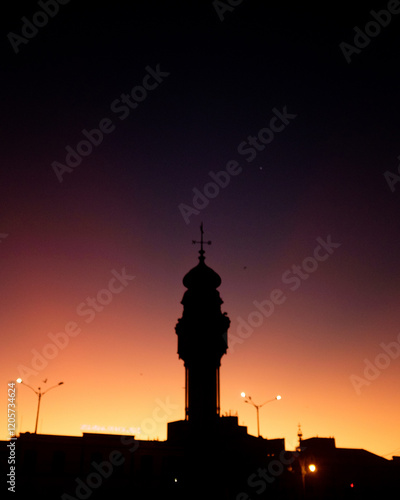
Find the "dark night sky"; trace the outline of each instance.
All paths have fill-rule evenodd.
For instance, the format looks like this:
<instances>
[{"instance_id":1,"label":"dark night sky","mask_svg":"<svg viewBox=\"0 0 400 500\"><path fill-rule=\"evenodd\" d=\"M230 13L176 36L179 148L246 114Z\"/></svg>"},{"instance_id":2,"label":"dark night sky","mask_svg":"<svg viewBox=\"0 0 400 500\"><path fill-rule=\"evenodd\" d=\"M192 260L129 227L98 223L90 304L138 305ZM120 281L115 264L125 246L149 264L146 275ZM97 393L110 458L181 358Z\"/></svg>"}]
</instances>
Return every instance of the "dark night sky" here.
<instances>
[{"instance_id":1,"label":"dark night sky","mask_svg":"<svg viewBox=\"0 0 400 500\"><path fill-rule=\"evenodd\" d=\"M17 378L20 365L31 366L32 348L42 352L49 332L61 331L69 320L78 322L83 332L28 382L37 386L44 377L66 384L51 396L43 409L43 433L80 434L82 425L139 426L153 408L155 398L170 397L180 408L170 419L183 418L183 366L176 353L175 323L181 313L182 277L198 261L190 240L199 237L199 224L203 220L206 239L214 240L207 252L207 263L223 277L220 292L232 322L230 334L237 335L238 317L246 319L255 308L253 301L263 301L275 287L286 292L286 302L222 359L222 410L239 411L240 420L255 433L255 414L237 397L243 389L261 401L281 391L283 399L262 416L261 426L268 437L286 437L288 446L294 445L298 421L306 435L335 435L339 446L363 447L382 455L400 446L400 435L395 415L399 410L399 360L393 359L378 377L357 391L350 376L363 376L366 358L372 362L383 351L379 344L397 341L399 318L399 183L391 190L383 173L398 173L399 139L399 12L348 64L340 48L341 42L353 43L355 25L363 29L373 18L369 11L387 9L388 2L312 4L281 2L277 7L261 1L245 0L220 20L212 1L170 2L79 2L71 0L15 53L7 35L21 33L23 15L30 19L41 9L35 1L8 6L1 22L2 102L0 233L9 235L0 242L2 287L1 324L3 347L2 380ZM113 269L124 269L136 278L89 325L76 313L77 305L107 285ZM82 129L92 130L108 117L114 128L60 184L51 163L65 163L66 145L74 148L83 138ZM223 171L232 159L242 168L207 206L186 223L179 210L181 204L192 205L193 187L202 191L210 179L209 172ZM341 245L294 292L281 280L284 272L313 254L317 238L328 238ZM268 125L276 110L296 115L252 161L238 151L239 145ZM150 66L168 74L125 119L110 106L142 81ZM19 391L21 431L30 430L35 408L26 388ZM98 407L80 391L103 395ZM149 437L165 436L165 422ZM62 405L68 401L70 417L64 422ZM110 409L111 400L121 408L117 417Z\"/></svg>"}]
</instances>

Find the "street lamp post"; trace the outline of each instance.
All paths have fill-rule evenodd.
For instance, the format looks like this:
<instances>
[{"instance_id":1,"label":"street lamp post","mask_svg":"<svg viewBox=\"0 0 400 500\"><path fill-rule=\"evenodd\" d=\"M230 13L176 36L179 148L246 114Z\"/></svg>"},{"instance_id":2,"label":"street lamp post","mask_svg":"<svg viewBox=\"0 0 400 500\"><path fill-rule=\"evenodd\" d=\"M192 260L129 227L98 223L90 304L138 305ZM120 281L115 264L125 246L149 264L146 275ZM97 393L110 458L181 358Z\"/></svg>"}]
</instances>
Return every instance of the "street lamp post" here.
<instances>
[{"instance_id":1,"label":"street lamp post","mask_svg":"<svg viewBox=\"0 0 400 500\"><path fill-rule=\"evenodd\" d=\"M21 378L17 378L17 382L26 386L30 388L38 397L38 402L36 420L35 429L34 433L37 434L38 423L40 407L41 400L42 396L52 389L59 386L63 384L63 382L59 382L59 383L49 388L45 391L42 391L40 387L39 386L37 391L32 387L24 382Z\"/></svg>"},{"instance_id":2,"label":"street lamp post","mask_svg":"<svg viewBox=\"0 0 400 500\"><path fill-rule=\"evenodd\" d=\"M302 482L303 497L306 498L306 476L313 474L317 471L317 467L314 463L310 463L307 468L306 464L306 460L302 457L300 459L300 466L301 470Z\"/></svg>"},{"instance_id":3,"label":"street lamp post","mask_svg":"<svg viewBox=\"0 0 400 500\"><path fill-rule=\"evenodd\" d=\"M260 405L255 404L252 399L251 396L247 396L243 391L241 394L241 396L246 399L244 399L245 404L246 403L250 403L256 408L257 418L257 427L258 437L260 437L259 418L259 409L266 404L273 401L282 399L280 395L278 395L274 398L266 401Z\"/></svg>"}]
</instances>

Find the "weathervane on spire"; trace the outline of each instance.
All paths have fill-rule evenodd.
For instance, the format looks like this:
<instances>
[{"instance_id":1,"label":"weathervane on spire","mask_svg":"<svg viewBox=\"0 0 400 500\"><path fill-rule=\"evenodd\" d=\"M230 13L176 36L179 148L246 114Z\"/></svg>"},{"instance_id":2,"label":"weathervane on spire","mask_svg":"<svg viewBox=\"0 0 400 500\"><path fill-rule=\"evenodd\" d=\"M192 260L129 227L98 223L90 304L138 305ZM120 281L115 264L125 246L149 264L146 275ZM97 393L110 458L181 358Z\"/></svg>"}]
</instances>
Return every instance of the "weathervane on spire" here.
<instances>
[{"instance_id":1,"label":"weathervane on spire","mask_svg":"<svg viewBox=\"0 0 400 500\"><path fill-rule=\"evenodd\" d=\"M204 231L203 230L203 223L201 223L200 227L201 237L200 241L192 240L192 244L200 244L200 248L199 252L200 256L200 260L203 260L204 262L204 256L205 250L204 252L203 245L206 244L211 245L212 242L210 241L204 241L203 238Z\"/></svg>"}]
</instances>

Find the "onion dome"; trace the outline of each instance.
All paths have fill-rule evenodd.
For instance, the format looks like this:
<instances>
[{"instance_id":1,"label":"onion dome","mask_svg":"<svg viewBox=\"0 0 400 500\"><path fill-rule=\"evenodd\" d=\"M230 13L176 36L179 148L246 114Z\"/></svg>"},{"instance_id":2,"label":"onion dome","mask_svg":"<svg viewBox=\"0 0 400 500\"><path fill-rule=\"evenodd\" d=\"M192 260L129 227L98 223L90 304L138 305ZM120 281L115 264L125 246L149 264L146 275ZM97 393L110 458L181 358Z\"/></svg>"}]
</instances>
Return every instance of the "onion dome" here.
<instances>
[{"instance_id":1,"label":"onion dome","mask_svg":"<svg viewBox=\"0 0 400 500\"><path fill-rule=\"evenodd\" d=\"M193 268L184 276L183 280L183 284L186 288L191 289L215 289L219 287L221 283L221 279L219 275L212 269L204 263L204 256L201 255L199 258L199 264Z\"/></svg>"}]
</instances>

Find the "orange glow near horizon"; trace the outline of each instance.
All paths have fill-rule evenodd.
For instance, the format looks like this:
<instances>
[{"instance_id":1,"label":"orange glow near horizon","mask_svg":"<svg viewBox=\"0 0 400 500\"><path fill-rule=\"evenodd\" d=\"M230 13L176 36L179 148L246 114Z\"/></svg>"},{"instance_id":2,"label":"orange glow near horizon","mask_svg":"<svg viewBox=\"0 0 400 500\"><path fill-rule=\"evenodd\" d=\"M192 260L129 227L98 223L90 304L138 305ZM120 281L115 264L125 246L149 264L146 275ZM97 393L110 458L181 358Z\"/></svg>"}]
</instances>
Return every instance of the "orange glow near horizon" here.
<instances>
[{"instance_id":1,"label":"orange glow near horizon","mask_svg":"<svg viewBox=\"0 0 400 500\"><path fill-rule=\"evenodd\" d=\"M260 408L260 435L269 438L285 437L287 449L297 447L297 427L300 422L305 436L335 437L337 447L364 448L380 455L396 450L400 441L397 419L400 403L394 399L392 388L397 386L400 365L395 359L372 381L357 393L350 379L352 374L362 377L366 359L373 361L382 350L374 339L375 323L373 313L359 328L366 342L349 349L346 330L339 336L334 332L338 325L326 325L324 340L315 335L333 310L322 310L311 319L304 314L307 304L301 294L293 294L274 314L240 343L230 341L231 347L222 359L221 374L221 414L238 414L240 425L246 425L251 434L256 435L256 411L252 406L243 404L242 389L259 405L279 392L283 398L278 402L272 402ZM84 432L133 433L137 439L166 439L167 422L184 418L184 368L176 353L175 323L181 312L180 299L184 288L176 287L174 301L167 302L154 314L137 293L139 283L137 277L89 324L73 313L64 315L62 326L73 320L82 328L77 337L70 337L67 345L36 374L24 378L24 382L43 391L61 381L65 383L42 396L38 432L48 434L80 435ZM32 366L33 353L42 353L50 338L40 333L44 323L40 320L29 329L39 332L36 336L21 338L18 343L8 342L8 349L14 353L5 360L1 370L5 394L8 381L18 378L17 365ZM29 388L17 385L17 412L18 432L33 432L36 418L37 398ZM220 288L222 298L227 299L222 308L227 311L232 321L230 333L236 336L239 329L234 303L229 303L229 295L222 284ZM385 343L397 342L394 325L387 319L387 330L395 333L386 336ZM2 440L7 438L6 410L1 415ZM241 304L240 316L245 319L250 311L248 304ZM47 318L49 330L55 332L54 320L51 313ZM137 302L141 312L129 306L133 297Z\"/></svg>"},{"instance_id":2,"label":"orange glow near horizon","mask_svg":"<svg viewBox=\"0 0 400 500\"><path fill-rule=\"evenodd\" d=\"M264 257L265 242L248 253L246 242L234 248L214 246L206 255L206 263L221 275L222 309L231 318L228 353L221 361L221 414L237 414L240 425L246 425L250 434L257 435L255 408L243 402L242 390L258 405L280 393L282 400L269 403L260 409L260 433L266 438L285 438L288 450L298 446L297 429L300 422L304 436L335 437L338 447L364 448L379 455L398 453L400 445L398 383L400 372L400 344L397 315L398 292L382 288L382 278L355 257L362 242L341 238L339 247L293 290L292 284L283 281L285 271L312 254L317 243L315 233L326 239L326 234L305 227L297 229L282 242L280 253ZM155 253L157 234L130 247L122 233L117 235L114 227L104 226L92 241L112 241L103 250L105 256L91 264L79 248L81 259L69 260L63 255L46 259L34 243L42 239L37 235L27 251L22 241L9 239L3 276L9 284L3 303L3 361L0 371L4 395L9 381L21 378L34 388L45 388L63 381L63 385L52 390L42 398L38 428L40 433L78 435L84 432L133 432L138 439L166 439L168 421L184 419L184 366L177 354L177 339L174 328L182 313L183 275L197 263L197 252L171 242L170 236L165 240L162 253ZM17 398L18 432L34 432L37 398L29 388L19 385ZM268 317L258 314L256 305L270 299L276 289L281 291L279 303ZM5 397L0 417L1 439L7 439L6 402ZM89 297L99 297L104 306L90 306L94 314L86 314ZM210 227L207 237L214 238L221 225L217 219ZM121 288L115 283L115 272L129 275ZM393 350L390 356L382 350L381 343ZM249 257L259 265L244 267ZM222 232L219 236L222 241L234 238ZM308 220L307 213L301 213L298 223ZM196 236L197 230L190 228L187 235ZM51 348L56 339L63 348ZM354 283L365 284L355 289ZM379 366L371 369L376 359Z\"/></svg>"}]
</instances>

